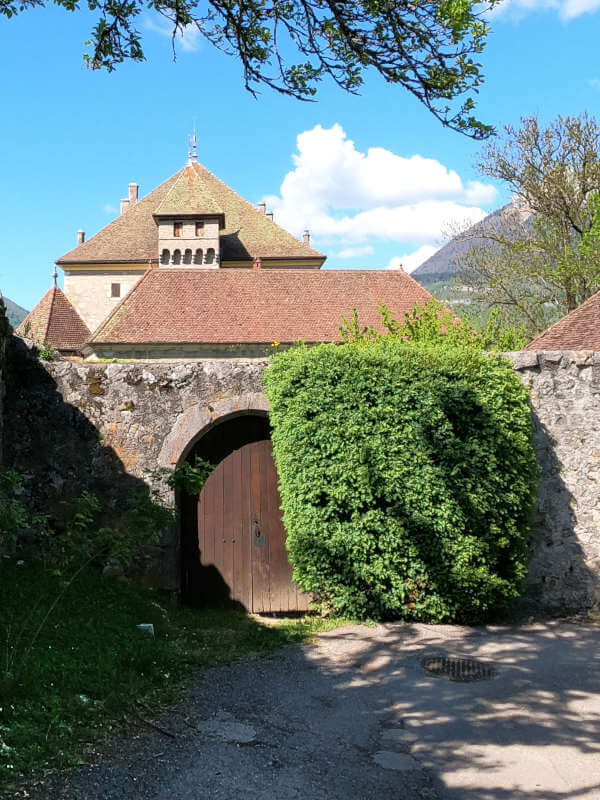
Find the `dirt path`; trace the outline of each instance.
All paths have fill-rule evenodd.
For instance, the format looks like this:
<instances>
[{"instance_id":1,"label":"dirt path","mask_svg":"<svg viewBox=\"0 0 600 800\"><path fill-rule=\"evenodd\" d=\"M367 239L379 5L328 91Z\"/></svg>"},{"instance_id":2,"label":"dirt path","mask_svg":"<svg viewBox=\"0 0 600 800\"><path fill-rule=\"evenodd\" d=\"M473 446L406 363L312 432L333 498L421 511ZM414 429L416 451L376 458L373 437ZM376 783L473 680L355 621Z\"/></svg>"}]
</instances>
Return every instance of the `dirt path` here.
<instances>
[{"instance_id":1,"label":"dirt path","mask_svg":"<svg viewBox=\"0 0 600 800\"><path fill-rule=\"evenodd\" d=\"M81 800L190 800L248 798L255 800L388 800L598 800L600 796L600 628L596 624L553 624L481 630L445 626L401 625L342 628L320 636L317 645L289 648L270 658L202 672L184 704L153 721L163 732L148 726L147 732L120 746L117 753L103 763L66 776L53 776L44 786L30 792L29 798ZM432 677L420 664L424 654L480 658L497 670L494 678L466 684Z\"/></svg>"}]
</instances>

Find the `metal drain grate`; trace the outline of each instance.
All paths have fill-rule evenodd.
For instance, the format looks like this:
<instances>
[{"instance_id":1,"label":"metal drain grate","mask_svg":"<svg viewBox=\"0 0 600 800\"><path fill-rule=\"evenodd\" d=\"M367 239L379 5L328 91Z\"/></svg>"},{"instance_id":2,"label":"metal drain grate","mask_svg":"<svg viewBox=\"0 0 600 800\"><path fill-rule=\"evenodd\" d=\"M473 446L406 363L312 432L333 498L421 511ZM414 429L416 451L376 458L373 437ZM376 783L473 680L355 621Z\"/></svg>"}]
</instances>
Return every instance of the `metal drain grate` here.
<instances>
[{"instance_id":1,"label":"metal drain grate","mask_svg":"<svg viewBox=\"0 0 600 800\"><path fill-rule=\"evenodd\" d=\"M421 666L432 675L452 681L463 682L469 682L483 680L489 680L497 675L497 671L492 665L480 662L476 660L443 656L428 656L421 659Z\"/></svg>"}]
</instances>

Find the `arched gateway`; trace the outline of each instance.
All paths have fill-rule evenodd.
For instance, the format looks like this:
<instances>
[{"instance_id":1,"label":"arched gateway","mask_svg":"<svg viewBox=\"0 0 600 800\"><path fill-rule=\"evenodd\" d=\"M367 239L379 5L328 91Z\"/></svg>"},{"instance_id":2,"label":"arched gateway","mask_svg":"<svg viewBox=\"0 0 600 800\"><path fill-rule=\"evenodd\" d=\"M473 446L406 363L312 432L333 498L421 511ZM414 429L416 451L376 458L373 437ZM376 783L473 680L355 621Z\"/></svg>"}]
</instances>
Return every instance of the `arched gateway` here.
<instances>
[{"instance_id":1,"label":"arched gateway","mask_svg":"<svg viewBox=\"0 0 600 800\"><path fill-rule=\"evenodd\" d=\"M292 571L287 555L275 466L273 460L267 411L249 409L218 419L204 429L187 450L186 459L192 463L199 456L215 465L199 496L180 498L181 522L182 596L185 602L194 605L234 605L256 613L284 613L302 611L308 609L309 597L300 592L291 577Z\"/></svg>"}]
</instances>

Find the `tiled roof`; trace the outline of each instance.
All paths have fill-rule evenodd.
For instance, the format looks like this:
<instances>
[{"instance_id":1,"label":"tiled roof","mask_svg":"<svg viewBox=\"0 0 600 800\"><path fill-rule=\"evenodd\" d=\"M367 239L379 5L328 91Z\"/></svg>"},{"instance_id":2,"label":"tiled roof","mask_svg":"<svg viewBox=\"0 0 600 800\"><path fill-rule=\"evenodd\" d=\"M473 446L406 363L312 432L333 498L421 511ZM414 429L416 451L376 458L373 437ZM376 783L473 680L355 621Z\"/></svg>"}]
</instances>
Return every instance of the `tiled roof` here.
<instances>
[{"instance_id":1,"label":"tiled roof","mask_svg":"<svg viewBox=\"0 0 600 800\"><path fill-rule=\"evenodd\" d=\"M597 292L580 306L561 319L539 335L523 349L530 350L600 350L600 292Z\"/></svg>"},{"instance_id":2,"label":"tiled roof","mask_svg":"<svg viewBox=\"0 0 600 800\"><path fill-rule=\"evenodd\" d=\"M59 350L80 350L90 337L90 331L81 319L63 292L58 287L52 287L23 321L15 331L17 335L29 338L39 343L46 343Z\"/></svg>"},{"instance_id":3,"label":"tiled roof","mask_svg":"<svg viewBox=\"0 0 600 800\"><path fill-rule=\"evenodd\" d=\"M162 268L149 270L94 334L92 343L249 343L338 341L341 316L351 317L353 308L357 309L360 324L380 326L379 304L385 302L395 317L431 299L431 294L403 271L361 271L282 269L176 269Z\"/></svg>"},{"instance_id":4,"label":"tiled roof","mask_svg":"<svg viewBox=\"0 0 600 800\"><path fill-rule=\"evenodd\" d=\"M178 177L154 211L155 216L166 215L176 215L223 214L223 210L219 205L209 188L206 181L201 181L197 171L190 166L180 172Z\"/></svg>"},{"instance_id":5,"label":"tiled roof","mask_svg":"<svg viewBox=\"0 0 600 800\"><path fill-rule=\"evenodd\" d=\"M225 214L225 227L221 234L221 260L253 260L257 256L264 258L325 258L322 254L299 241L246 201L201 165L195 163L177 173L84 243L57 260L58 265L97 263L146 263L150 260L156 261L158 254L158 229L153 214L167 200L167 196L183 176L186 181L195 173L193 185L201 188Z\"/></svg>"}]
</instances>

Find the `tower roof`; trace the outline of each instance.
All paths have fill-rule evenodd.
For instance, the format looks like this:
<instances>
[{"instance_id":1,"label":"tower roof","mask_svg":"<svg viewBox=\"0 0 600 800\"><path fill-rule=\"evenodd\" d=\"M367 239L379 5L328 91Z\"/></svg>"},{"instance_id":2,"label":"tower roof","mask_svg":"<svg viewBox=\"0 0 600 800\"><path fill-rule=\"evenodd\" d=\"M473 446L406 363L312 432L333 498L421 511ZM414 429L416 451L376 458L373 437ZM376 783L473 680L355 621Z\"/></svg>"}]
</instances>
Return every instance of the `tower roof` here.
<instances>
[{"instance_id":1,"label":"tower roof","mask_svg":"<svg viewBox=\"0 0 600 800\"><path fill-rule=\"evenodd\" d=\"M202 181L194 167L190 165L179 173L176 179L154 211L154 216L183 216L216 215L223 216L224 212L211 191L207 181Z\"/></svg>"},{"instance_id":2,"label":"tower roof","mask_svg":"<svg viewBox=\"0 0 600 800\"><path fill-rule=\"evenodd\" d=\"M176 208L175 214L196 213L192 211L183 211L186 202L191 202L189 208L197 209L207 202L225 216L225 226L221 233L221 262L234 261L253 261L257 255L264 259L315 259L317 267L324 262L325 256L308 245L298 241L294 237L241 197L199 163L193 161L137 203L130 205L128 210L88 240L58 259L56 263L64 266L82 264L128 263L147 264L150 260L156 262L158 254L158 228L154 213L172 213L163 209Z\"/></svg>"},{"instance_id":3,"label":"tower roof","mask_svg":"<svg viewBox=\"0 0 600 800\"><path fill-rule=\"evenodd\" d=\"M90 331L63 292L54 285L14 331L17 335L29 338L39 343L49 344L58 350L76 351L81 349L90 337Z\"/></svg>"}]
</instances>

